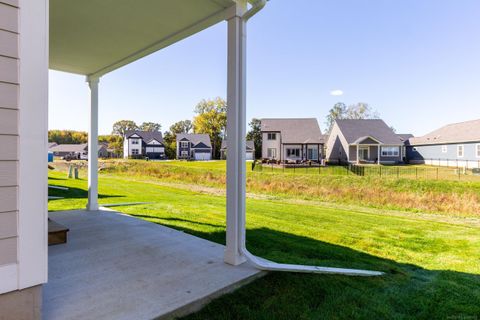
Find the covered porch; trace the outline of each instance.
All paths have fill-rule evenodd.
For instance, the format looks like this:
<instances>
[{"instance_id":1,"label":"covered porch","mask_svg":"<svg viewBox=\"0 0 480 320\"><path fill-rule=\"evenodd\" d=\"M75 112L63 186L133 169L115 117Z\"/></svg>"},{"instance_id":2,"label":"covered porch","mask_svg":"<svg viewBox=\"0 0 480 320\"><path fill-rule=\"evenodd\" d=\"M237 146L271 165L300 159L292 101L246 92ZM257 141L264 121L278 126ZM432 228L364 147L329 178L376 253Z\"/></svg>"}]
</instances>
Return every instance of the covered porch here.
<instances>
[{"instance_id":1,"label":"covered porch","mask_svg":"<svg viewBox=\"0 0 480 320\"><path fill-rule=\"evenodd\" d=\"M221 245L159 225L109 210L81 211L50 212L50 217L70 228L68 243L49 247L49 281L43 288L43 318L48 319L146 319L171 318L194 312L213 299L255 279L265 273L246 263L236 267L224 263L223 256L225 247Z\"/></svg>"},{"instance_id":2,"label":"covered porch","mask_svg":"<svg viewBox=\"0 0 480 320\"><path fill-rule=\"evenodd\" d=\"M71 229L68 244L51 247L49 255L49 283L45 285L44 307L45 317L49 319L87 318L144 319L170 316L193 311L195 307L224 292L239 285L260 274L264 270L307 272L364 276L378 276L380 272L323 267L279 264L256 257L246 250L245 230L246 210L246 22L266 4L266 0L218 0L146 1L141 4L130 0L98 1L51 0L50 5L50 68L85 75L90 91L88 149L96 151L98 143L98 116L101 78L106 74L185 38L223 20L227 21L227 134L229 141L229 155L227 159L226 200L226 246L221 246L173 230L101 209L98 200L98 154L90 152L88 156L88 201L86 211L50 213L51 218Z\"/></svg>"},{"instance_id":3,"label":"covered porch","mask_svg":"<svg viewBox=\"0 0 480 320\"><path fill-rule=\"evenodd\" d=\"M376 138L369 136L358 138L353 144L349 145L349 161L358 164L381 164L381 146L384 144Z\"/></svg>"}]
</instances>

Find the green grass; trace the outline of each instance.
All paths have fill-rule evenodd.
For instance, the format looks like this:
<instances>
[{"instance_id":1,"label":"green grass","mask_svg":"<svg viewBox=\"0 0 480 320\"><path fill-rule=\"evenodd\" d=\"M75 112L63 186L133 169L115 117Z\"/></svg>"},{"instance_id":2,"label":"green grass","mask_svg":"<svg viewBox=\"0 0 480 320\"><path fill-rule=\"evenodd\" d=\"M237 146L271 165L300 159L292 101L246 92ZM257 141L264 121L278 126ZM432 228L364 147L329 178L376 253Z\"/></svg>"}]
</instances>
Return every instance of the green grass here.
<instances>
[{"instance_id":1,"label":"green grass","mask_svg":"<svg viewBox=\"0 0 480 320\"><path fill-rule=\"evenodd\" d=\"M277 198L291 198L343 204L367 206L374 208L391 209L415 212L427 212L446 215L471 216L478 217L480 212L480 181L419 180L407 179L386 179L373 176L362 177L354 175L337 174L280 174L268 172L252 172L250 169L247 173L247 191L254 194ZM221 189L225 188L225 161L207 162L182 162L178 161L162 162L115 161L106 163L105 174L128 177L147 181L152 178L164 182L168 181L188 185L202 185ZM334 166L327 170L335 170Z\"/></svg>"},{"instance_id":2,"label":"green grass","mask_svg":"<svg viewBox=\"0 0 480 320\"><path fill-rule=\"evenodd\" d=\"M338 276L279 273L273 273L211 303L201 311L188 317L188 319L462 319L474 319L480 315L480 218L463 218L383 210L342 204L321 203L313 200L290 197L266 198L259 195L247 198L247 247L255 254L275 261L384 271L387 275L377 278L357 278ZM100 203L140 202L149 201L153 203L143 205L119 207L115 209L139 218L171 227L222 244L225 238L225 198L215 179L182 180L177 177L183 165L193 167L204 165L200 170L224 170L216 162L200 163L169 163L170 170L177 173L163 180L142 175L119 174L109 171L100 175ZM86 180L65 180L65 173L49 172L50 184L70 187L70 191L50 190L51 195L67 196L67 199L50 201L49 210L60 210L84 208L86 203Z\"/></svg>"}]
</instances>

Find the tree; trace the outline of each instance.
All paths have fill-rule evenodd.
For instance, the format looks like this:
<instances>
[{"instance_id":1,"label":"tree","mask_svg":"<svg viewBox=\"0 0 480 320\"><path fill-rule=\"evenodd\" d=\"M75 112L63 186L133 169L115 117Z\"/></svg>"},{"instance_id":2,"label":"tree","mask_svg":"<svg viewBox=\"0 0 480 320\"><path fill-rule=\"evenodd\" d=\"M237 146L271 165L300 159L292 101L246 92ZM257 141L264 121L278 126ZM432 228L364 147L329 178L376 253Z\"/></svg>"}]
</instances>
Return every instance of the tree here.
<instances>
[{"instance_id":1,"label":"tree","mask_svg":"<svg viewBox=\"0 0 480 320\"><path fill-rule=\"evenodd\" d=\"M139 129L143 131L155 132L159 132L161 130L161 126L159 123L149 122L144 122L140 125Z\"/></svg>"},{"instance_id":2,"label":"tree","mask_svg":"<svg viewBox=\"0 0 480 320\"><path fill-rule=\"evenodd\" d=\"M113 126L112 134L117 135L124 137L126 132L129 131L137 130L138 128L137 124L134 121L130 120L121 120L114 123Z\"/></svg>"},{"instance_id":3,"label":"tree","mask_svg":"<svg viewBox=\"0 0 480 320\"><path fill-rule=\"evenodd\" d=\"M163 136L164 140L165 152L167 159L175 159L176 157L176 135L169 131L165 131Z\"/></svg>"},{"instance_id":4,"label":"tree","mask_svg":"<svg viewBox=\"0 0 480 320\"><path fill-rule=\"evenodd\" d=\"M183 120L179 121L170 126L170 132L175 135L181 133L189 133L193 128L192 122L189 120Z\"/></svg>"},{"instance_id":5,"label":"tree","mask_svg":"<svg viewBox=\"0 0 480 320\"><path fill-rule=\"evenodd\" d=\"M347 107L343 102L338 102L330 109L326 119L327 132L330 132L336 119L378 119L379 115L377 111L373 110L367 103L359 103L350 105Z\"/></svg>"},{"instance_id":6,"label":"tree","mask_svg":"<svg viewBox=\"0 0 480 320\"><path fill-rule=\"evenodd\" d=\"M227 108L226 101L219 97L212 100L203 100L196 106L195 111L196 115L193 122L194 133L204 133L209 135L212 143L213 157L219 159L221 142L225 135L226 121L226 112Z\"/></svg>"},{"instance_id":7,"label":"tree","mask_svg":"<svg viewBox=\"0 0 480 320\"><path fill-rule=\"evenodd\" d=\"M379 118L379 113L374 110L366 103L358 103L349 106L346 111L346 119L374 119Z\"/></svg>"},{"instance_id":8,"label":"tree","mask_svg":"<svg viewBox=\"0 0 480 320\"><path fill-rule=\"evenodd\" d=\"M249 122L250 129L247 134L246 139L248 140L252 140L254 141L255 149L255 158L259 160L262 156L262 142L261 125L261 121L258 119L254 118Z\"/></svg>"},{"instance_id":9,"label":"tree","mask_svg":"<svg viewBox=\"0 0 480 320\"><path fill-rule=\"evenodd\" d=\"M48 141L51 142L55 142L58 144L76 144L87 143L88 137L88 136L87 132L70 130L49 130L48 133Z\"/></svg>"},{"instance_id":10,"label":"tree","mask_svg":"<svg viewBox=\"0 0 480 320\"><path fill-rule=\"evenodd\" d=\"M113 149L114 157L121 157L123 154L123 137L118 135L100 135L98 139L100 143L105 143L109 149Z\"/></svg>"},{"instance_id":11,"label":"tree","mask_svg":"<svg viewBox=\"0 0 480 320\"><path fill-rule=\"evenodd\" d=\"M326 126L328 134L331 130L336 119L344 119L345 117L346 112L347 108L345 104L341 102L338 102L330 109L328 114L326 118Z\"/></svg>"}]
</instances>

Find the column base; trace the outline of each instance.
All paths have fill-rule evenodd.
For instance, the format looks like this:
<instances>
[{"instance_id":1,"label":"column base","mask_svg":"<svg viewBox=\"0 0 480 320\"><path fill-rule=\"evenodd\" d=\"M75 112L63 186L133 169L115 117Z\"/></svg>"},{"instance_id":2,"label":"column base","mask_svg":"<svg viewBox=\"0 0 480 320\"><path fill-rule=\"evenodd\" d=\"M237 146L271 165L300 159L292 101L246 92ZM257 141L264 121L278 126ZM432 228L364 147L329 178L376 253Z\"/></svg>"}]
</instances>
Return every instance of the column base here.
<instances>
[{"instance_id":1,"label":"column base","mask_svg":"<svg viewBox=\"0 0 480 320\"><path fill-rule=\"evenodd\" d=\"M224 262L231 265L236 266L241 264L247 261L246 257L235 252L231 252L231 251L226 249L224 253Z\"/></svg>"},{"instance_id":2,"label":"column base","mask_svg":"<svg viewBox=\"0 0 480 320\"><path fill-rule=\"evenodd\" d=\"M86 207L87 210L90 211L98 211L99 209L99 205L98 203L94 204L92 204L88 203Z\"/></svg>"}]
</instances>

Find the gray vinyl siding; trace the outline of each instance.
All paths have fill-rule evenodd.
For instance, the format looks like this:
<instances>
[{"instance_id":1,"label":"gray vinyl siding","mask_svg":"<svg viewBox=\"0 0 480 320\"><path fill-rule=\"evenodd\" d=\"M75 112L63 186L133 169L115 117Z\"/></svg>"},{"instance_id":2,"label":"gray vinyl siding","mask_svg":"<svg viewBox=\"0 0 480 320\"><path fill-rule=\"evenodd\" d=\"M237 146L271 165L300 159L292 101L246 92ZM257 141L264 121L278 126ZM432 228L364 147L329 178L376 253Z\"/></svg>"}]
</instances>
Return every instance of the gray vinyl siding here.
<instances>
[{"instance_id":1,"label":"gray vinyl siding","mask_svg":"<svg viewBox=\"0 0 480 320\"><path fill-rule=\"evenodd\" d=\"M177 155L177 159L182 159L182 151L186 151L188 153L187 157L183 157L183 159L192 157L191 156L191 143L187 140L184 139L177 142L177 148L178 152ZM186 148L182 147L182 142L189 142L187 147Z\"/></svg>"},{"instance_id":2,"label":"gray vinyl siding","mask_svg":"<svg viewBox=\"0 0 480 320\"><path fill-rule=\"evenodd\" d=\"M449 144L428 145L416 146L407 146L407 157L409 161L440 160L447 160L476 161L480 161L480 159L476 154L476 145L480 143L480 141L476 142L461 143ZM457 145L464 145L464 157L458 157L457 155ZM442 152L442 146L447 146L447 152Z\"/></svg>"},{"instance_id":3,"label":"gray vinyl siding","mask_svg":"<svg viewBox=\"0 0 480 320\"><path fill-rule=\"evenodd\" d=\"M18 0L0 0L0 266L17 262L17 238L18 232L17 228L18 212L18 113L19 76L18 71L19 67L18 54Z\"/></svg>"}]
</instances>

